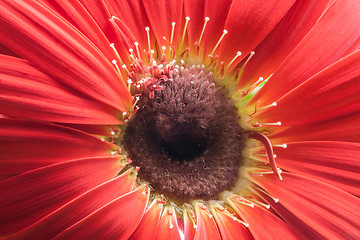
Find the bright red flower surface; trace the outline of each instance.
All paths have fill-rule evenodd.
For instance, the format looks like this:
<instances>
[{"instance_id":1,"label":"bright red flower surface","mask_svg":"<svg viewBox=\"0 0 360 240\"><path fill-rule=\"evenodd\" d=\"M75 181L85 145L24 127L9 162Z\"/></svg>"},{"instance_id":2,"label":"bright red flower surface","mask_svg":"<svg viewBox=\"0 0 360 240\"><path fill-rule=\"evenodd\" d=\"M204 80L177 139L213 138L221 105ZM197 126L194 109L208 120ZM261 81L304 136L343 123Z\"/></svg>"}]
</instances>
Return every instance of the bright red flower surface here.
<instances>
[{"instance_id":1,"label":"bright red flower surface","mask_svg":"<svg viewBox=\"0 0 360 240\"><path fill-rule=\"evenodd\" d=\"M360 87L360 3L355 0L206 0L130 0L0 0L0 239L276 239L360 239L360 229ZM157 151L143 154L150 144L135 134L144 130L136 119L142 116L144 127L152 117L145 111L147 102L156 101L161 97L169 102L158 101L156 109L165 109L149 131L161 137L162 147L173 167L155 166L141 162L146 158L160 159ZM199 155L212 157L212 152L221 163L230 153L236 156L235 178L218 190L228 177L227 172L234 168L221 165L212 166L205 161L202 169L196 168ZM224 145L208 146L209 137L206 118L214 119L216 136L223 132ZM183 118L187 114L197 121L195 125L177 125L174 133L172 118L178 106ZM225 109L224 99L229 98L236 116L236 127L225 123L231 114L216 115L218 110ZM241 133L240 155L236 155L236 147L225 136L233 136L232 129ZM219 85L227 97L219 99L215 89ZM202 188L216 190L215 194L199 193ZM181 103L179 92L190 101ZM191 165L191 174L181 170ZM218 131L216 125L227 126ZM189 87L189 82L199 87Z\"/></svg>"}]
</instances>

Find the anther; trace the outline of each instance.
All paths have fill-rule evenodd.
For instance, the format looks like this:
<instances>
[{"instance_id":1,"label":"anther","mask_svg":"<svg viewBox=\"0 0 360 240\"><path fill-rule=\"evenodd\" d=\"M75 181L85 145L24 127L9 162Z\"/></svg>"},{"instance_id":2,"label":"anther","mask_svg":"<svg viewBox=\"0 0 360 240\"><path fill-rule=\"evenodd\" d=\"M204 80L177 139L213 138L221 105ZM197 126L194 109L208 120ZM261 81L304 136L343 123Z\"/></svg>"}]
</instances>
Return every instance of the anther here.
<instances>
[{"instance_id":1,"label":"anther","mask_svg":"<svg viewBox=\"0 0 360 240\"><path fill-rule=\"evenodd\" d=\"M182 47L183 46L183 42L184 42L185 35L189 20L190 20L190 17L187 16L185 19L186 21L184 27L182 38L181 43Z\"/></svg>"},{"instance_id":2,"label":"anther","mask_svg":"<svg viewBox=\"0 0 360 240\"><path fill-rule=\"evenodd\" d=\"M132 107L132 109L135 109L136 104L137 104L140 99L140 97L138 96L134 98L136 99Z\"/></svg>"},{"instance_id":3,"label":"anther","mask_svg":"<svg viewBox=\"0 0 360 240\"><path fill-rule=\"evenodd\" d=\"M130 74L129 70L128 70L126 65L124 64L123 63L122 67L127 73L129 76Z\"/></svg>"},{"instance_id":4,"label":"anther","mask_svg":"<svg viewBox=\"0 0 360 240\"><path fill-rule=\"evenodd\" d=\"M223 33L215 46L210 55L213 55L215 51L220 44L220 43L224 37L228 32L227 30L223 30Z\"/></svg>"},{"instance_id":5,"label":"anther","mask_svg":"<svg viewBox=\"0 0 360 240\"><path fill-rule=\"evenodd\" d=\"M280 180L282 180L281 172L279 171L275 161L274 156L273 149L270 141L268 137L262 133L255 131L247 131L249 138L251 138L261 142L265 148L266 153L271 167L274 173L276 173Z\"/></svg>"},{"instance_id":6,"label":"anther","mask_svg":"<svg viewBox=\"0 0 360 240\"><path fill-rule=\"evenodd\" d=\"M233 58L227 66L226 68L229 68L234 61L240 56L243 54L239 51L238 51L234 58Z\"/></svg>"},{"instance_id":7,"label":"anther","mask_svg":"<svg viewBox=\"0 0 360 240\"><path fill-rule=\"evenodd\" d=\"M200 37L198 41L198 45L200 46L203 35L208 21L210 20L209 17L205 17L205 20L202 30Z\"/></svg>"}]
</instances>

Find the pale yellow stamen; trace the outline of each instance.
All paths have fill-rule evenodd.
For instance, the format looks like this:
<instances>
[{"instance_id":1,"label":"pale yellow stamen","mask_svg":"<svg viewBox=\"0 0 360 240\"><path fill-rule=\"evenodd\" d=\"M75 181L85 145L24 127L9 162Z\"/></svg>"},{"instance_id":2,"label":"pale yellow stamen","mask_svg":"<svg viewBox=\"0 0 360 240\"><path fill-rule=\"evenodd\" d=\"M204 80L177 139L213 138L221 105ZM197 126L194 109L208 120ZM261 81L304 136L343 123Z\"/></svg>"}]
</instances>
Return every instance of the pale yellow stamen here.
<instances>
[{"instance_id":1,"label":"pale yellow stamen","mask_svg":"<svg viewBox=\"0 0 360 240\"><path fill-rule=\"evenodd\" d=\"M190 17L187 17L185 18L186 20L184 27L183 33L182 36L181 45L183 46L185 36L187 27L188 25L188 23L190 19Z\"/></svg>"},{"instance_id":2,"label":"pale yellow stamen","mask_svg":"<svg viewBox=\"0 0 360 240\"><path fill-rule=\"evenodd\" d=\"M233 58L227 66L226 68L229 68L234 61L240 56L243 54L239 51L238 51L234 58Z\"/></svg>"},{"instance_id":3,"label":"pale yellow stamen","mask_svg":"<svg viewBox=\"0 0 360 240\"><path fill-rule=\"evenodd\" d=\"M173 22L172 23L172 29L171 33L170 44L174 43L173 42L173 38L174 36L175 24L177 23Z\"/></svg>"},{"instance_id":4,"label":"pale yellow stamen","mask_svg":"<svg viewBox=\"0 0 360 240\"><path fill-rule=\"evenodd\" d=\"M198 45L200 46L201 42L202 39L204 34L207 23L210 19L209 17L205 17L205 21L201 32L200 37L198 41Z\"/></svg>"},{"instance_id":5,"label":"pale yellow stamen","mask_svg":"<svg viewBox=\"0 0 360 240\"><path fill-rule=\"evenodd\" d=\"M223 30L223 33L215 46L212 51L210 55L213 55L215 51L220 44L224 37L228 32L227 30Z\"/></svg>"}]
</instances>

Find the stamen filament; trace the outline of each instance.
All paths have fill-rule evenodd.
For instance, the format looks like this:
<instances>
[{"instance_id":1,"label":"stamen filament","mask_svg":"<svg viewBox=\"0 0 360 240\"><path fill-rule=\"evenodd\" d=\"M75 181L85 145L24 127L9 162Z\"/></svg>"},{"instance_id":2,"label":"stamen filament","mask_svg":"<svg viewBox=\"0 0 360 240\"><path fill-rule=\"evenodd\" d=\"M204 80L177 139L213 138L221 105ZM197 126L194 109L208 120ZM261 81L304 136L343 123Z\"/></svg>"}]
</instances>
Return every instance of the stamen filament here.
<instances>
[{"instance_id":1,"label":"stamen filament","mask_svg":"<svg viewBox=\"0 0 360 240\"><path fill-rule=\"evenodd\" d=\"M147 34L148 47L149 53L151 52L150 37L150 33L149 35L150 28L149 27L145 27L145 30Z\"/></svg>"},{"instance_id":2,"label":"stamen filament","mask_svg":"<svg viewBox=\"0 0 360 240\"><path fill-rule=\"evenodd\" d=\"M239 51L238 51L234 58L233 58L227 66L226 68L228 69L231 65L238 57L242 55L243 54Z\"/></svg>"},{"instance_id":3,"label":"stamen filament","mask_svg":"<svg viewBox=\"0 0 360 240\"><path fill-rule=\"evenodd\" d=\"M259 111L267 108L277 106L277 103L276 102L272 102L274 103L265 106L258 109Z\"/></svg>"},{"instance_id":4,"label":"stamen filament","mask_svg":"<svg viewBox=\"0 0 360 240\"><path fill-rule=\"evenodd\" d=\"M222 35L213 49L210 55L213 55L215 51L224 37L228 32L227 30L223 30L223 34Z\"/></svg>"},{"instance_id":5,"label":"stamen filament","mask_svg":"<svg viewBox=\"0 0 360 240\"><path fill-rule=\"evenodd\" d=\"M202 30L200 37L198 41L198 45L200 46L203 35L208 21L210 20L209 17L205 17L205 20Z\"/></svg>"},{"instance_id":6,"label":"stamen filament","mask_svg":"<svg viewBox=\"0 0 360 240\"><path fill-rule=\"evenodd\" d=\"M134 42L134 43L139 60L141 57L140 55L139 44L138 42Z\"/></svg>"},{"instance_id":7,"label":"stamen filament","mask_svg":"<svg viewBox=\"0 0 360 240\"><path fill-rule=\"evenodd\" d=\"M171 33L170 44L174 43L173 42L173 38L174 36L175 24L177 23L173 22L172 23L172 29Z\"/></svg>"},{"instance_id":8,"label":"stamen filament","mask_svg":"<svg viewBox=\"0 0 360 240\"><path fill-rule=\"evenodd\" d=\"M255 189L261 192L274 200L274 202L278 203L279 201L279 199L278 198L274 198L274 197L269 194L271 193L265 192L267 191L260 189L262 188L256 187L254 187Z\"/></svg>"},{"instance_id":9,"label":"stamen filament","mask_svg":"<svg viewBox=\"0 0 360 240\"><path fill-rule=\"evenodd\" d=\"M189 20L190 20L190 17L187 17L185 18L186 20L184 27L182 38L181 43L182 47L183 46L185 35Z\"/></svg>"}]
</instances>

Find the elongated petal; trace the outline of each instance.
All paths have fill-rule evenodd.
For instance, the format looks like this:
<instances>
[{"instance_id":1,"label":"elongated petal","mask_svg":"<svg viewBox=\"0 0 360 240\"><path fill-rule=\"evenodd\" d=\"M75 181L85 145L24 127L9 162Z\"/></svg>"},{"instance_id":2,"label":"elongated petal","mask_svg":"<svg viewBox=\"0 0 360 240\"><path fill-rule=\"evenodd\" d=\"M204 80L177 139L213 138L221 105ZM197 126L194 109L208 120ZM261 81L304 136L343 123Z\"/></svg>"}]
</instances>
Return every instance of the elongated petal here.
<instances>
[{"instance_id":1,"label":"elongated petal","mask_svg":"<svg viewBox=\"0 0 360 240\"><path fill-rule=\"evenodd\" d=\"M261 97L261 101L260 105L264 106L270 104L307 79L318 72L341 58L345 52L349 51L351 47L353 51L358 49L358 45L354 46L354 42L360 37L360 13L358 3L351 0L345 0L343 1L337 1L325 12L317 23L287 58L283 62L274 73L267 83L252 100L255 102Z\"/></svg>"},{"instance_id":2,"label":"elongated petal","mask_svg":"<svg viewBox=\"0 0 360 240\"><path fill-rule=\"evenodd\" d=\"M352 54L346 57L320 72L293 90L283 97L276 101L277 106L265 109L254 117L260 122L274 122L281 121L282 125L286 126L326 120L360 111L360 49Z\"/></svg>"},{"instance_id":3,"label":"elongated petal","mask_svg":"<svg viewBox=\"0 0 360 240\"><path fill-rule=\"evenodd\" d=\"M173 206L166 206L162 214L155 239L159 240L166 239L180 240L181 238L175 210Z\"/></svg>"},{"instance_id":4,"label":"elongated petal","mask_svg":"<svg viewBox=\"0 0 360 240\"><path fill-rule=\"evenodd\" d=\"M75 91L52 79L35 68L25 61L21 59L0 55L0 98L3 104L0 105L0 111L5 114L19 118L28 118L55 122L89 124L117 124L122 123L118 117L121 112L94 99L87 98Z\"/></svg>"},{"instance_id":5,"label":"elongated petal","mask_svg":"<svg viewBox=\"0 0 360 240\"><path fill-rule=\"evenodd\" d=\"M179 33L181 24L182 15L183 1L181 0L161 0L157 1L147 0L142 0L143 4L147 14L149 20L151 24L151 27L158 42L162 45L168 45L163 38L164 36L170 43L172 32L172 22L175 22L174 28L173 43L177 43L179 37ZM159 14L160 11L163 14Z\"/></svg>"},{"instance_id":6,"label":"elongated petal","mask_svg":"<svg viewBox=\"0 0 360 240\"><path fill-rule=\"evenodd\" d=\"M197 226L196 223L196 219L195 214L191 211L185 208L183 212L184 224L184 235L185 239L194 239L195 234Z\"/></svg>"},{"instance_id":7,"label":"elongated petal","mask_svg":"<svg viewBox=\"0 0 360 240\"><path fill-rule=\"evenodd\" d=\"M75 0L66 1L52 0L46 0L46 5L53 9L68 21L85 35L91 42L95 44L98 49L111 61L116 57L114 53L109 46L110 43L103 32L89 13L85 8L79 1Z\"/></svg>"},{"instance_id":8,"label":"elongated petal","mask_svg":"<svg viewBox=\"0 0 360 240\"><path fill-rule=\"evenodd\" d=\"M213 217L210 212L203 204L199 202L195 202L195 204L194 204L197 222L197 226L194 238L195 240L210 239L221 239L219 232Z\"/></svg>"},{"instance_id":9,"label":"elongated petal","mask_svg":"<svg viewBox=\"0 0 360 240\"><path fill-rule=\"evenodd\" d=\"M81 159L52 165L24 173L0 182L0 192L2 193L0 197L0 235L2 235L16 232L34 223L64 204L94 187L114 177L119 170L123 167L120 162L119 157L104 157L100 158Z\"/></svg>"},{"instance_id":10,"label":"elongated petal","mask_svg":"<svg viewBox=\"0 0 360 240\"><path fill-rule=\"evenodd\" d=\"M293 0L280 1L272 0L267 1L245 0L236 0L232 2L227 19L226 18L225 29L229 32L222 42L219 51L219 58L226 63L229 63L232 58L236 55L237 51L241 51L243 53L241 57L239 57L235 63L238 62L255 48L277 24L290 8L294 2Z\"/></svg>"},{"instance_id":11,"label":"elongated petal","mask_svg":"<svg viewBox=\"0 0 360 240\"><path fill-rule=\"evenodd\" d=\"M124 83L120 78L114 67L98 49L93 44L71 25L62 18L57 15L47 7L36 1L24 0L26 1L11 1L5 0L0 3L0 33L0 41L22 57L30 61L35 66L47 74L82 93L125 112L127 107L131 106L131 98Z\"/></svg>"},{"instance_id":12,"label":"elongated petal","mask_svg":"<svg viewBox=\"0 0 360 240\"><path fill-rule=\"evenodd\" d=\"M142 218L140 223L134 232L129 239L134 240L151 240L155 239L157 232L157 231L159 224L160 216L163 208L163 204L158 200L160 199L155 199L149 207L145 212L143 217Z\"/></svg>"},{"instance_id":13,"label":"elongated petal","mask_svg":"<svg viewBox=\"0 0 360 240\"><path fill-rule=\"evenodd\" d=\"M139 223L143 215L149 197L149 193L144 186L140 186L139 188L114 200L77 223L72 226L54 238L55 239L128 239Z\"/></svg>"},{"instance_id":14,"label":"elongated petal","mask_svg":"<svg viewBox=\"0 0 360 240\"><path fill-rule=\"evenodd\" d=\"M360 200L352 195L329 185L307 178L288 173L283 173L283 182L271 175L259 177L253 176L253 180L273 196L279 199L279 202L296 216L310 226L324 237L328 239L356 239L360 234Z\"/></svg>"},{"instance_id":15,"label":"elongated petal","mask_svg":"<svg viewBox=\"0 0 360 240\"><path fill-rule=\"evenodd\" d=\"M326 141L341 141L360 142L360 125L356 123L358 123L360 119L360 113L354 113L346 116L333 119L325 121L319 122L303 125L297 125L292 127L279 129L280 127L270 135L270 139L275 143L275 142L280 144L288 142L302 141L306 140L313 141L325 140Z\"/></svg>"},{"instance_id":16,"label":"elongated petal","mask_svg":"<svg viewBox=\"0 0 360 240\"><path fill-rule=\"evenodd\" d=\"M216 207L212 207L211 209L211 213L212 213L215 219L221 235L222 239L231 240L238 240L236 239L249 240L254 239L250 233L247 227L245 227L243 223L242 223L235 217L225 213L225 211L227 210Z\"/></svg>"},{"instance_id":17,"label":"elongated petal","mask_svg":"<svg viewBox=\"0 0 360 240\"><path fill-rule=\"evenodd\" d=\"M304 37L318 20L325 9L329 1L327 0L304 0L302 1L296 1L294 4L284 17L273 30L255 50L255 54L247 64L241 77L239 82L240 86L245 86L250 83L256 81L260 76L265 78L271 75L281 63L290 53Z\"/></svg>"},{"instance_id":18,"label":"elongated petal","mask_svg":"<svg viewBox=\"0 0 360 240\"><path fill-rule=\"evenodd\" d=\"M252 207L241 203L235 200L230 200L230 204L239 215L245 221L249 224L249 229L255 239L266 239L270 240L275 239L297 239L297 238L292 229L283 221L275 215L267 210L256 206Z\"/></svg>"},{"instance_id":19,"label":"elongated petal","mask_svg":"<svg viewBox=\"0 0 360 240\"><path fill-rule=\"evenodd\" d=\"M278 213L285 222L295 231L298 236L299 239L311 239L324 240L328 240L317 232L310 226L301 220L279 202L278 201L276 202L267 195L261 192L259 194L270 204L272 209Z\"/></svg>"},{"instance_id":20,"label":"elongated petal","mask_svg":"<svg viewBox=\"0 0 360 240\"><path fill-rule=\"evenodd\" d=\"M78 158L86 158L100 156L110 156L112 151L118 148L114 145L110 144L88 134L69 128L47 123L5 119L0 119L0 176L9 176L31 170L48 165L62 162Z\"/></svg>"},{"instance_id":21,"label":"elongated petal","mask_svg":"<svg viewBox=\"0 0 360 240\"><path fill-rule=\"evenodd\" d=\"M305 142L287 143L287 148L276 148L276 153L277 157L276 161L279 165L279 167L298 174L322 181L331 185L342 189L355 195L360 196L360 163L358 159L360 155L360 143L338 142L330 142L326 141L322 142L317 142L307 141Z\"/></svg>"},{"instance_id":22,"label":"elongated petal","mask_svg":"<svg viewBox=\"0 0 360 240\"><path fill-rule=\"evenodd\" d=\"M131 191L136 179L135 175L131 175L129 170L122 175L92 189L66 204L59 209L12 237L11 239L42 239L44 240L52 238L69 227L115 199Z\"/></svg>"}]
</instances>

